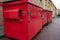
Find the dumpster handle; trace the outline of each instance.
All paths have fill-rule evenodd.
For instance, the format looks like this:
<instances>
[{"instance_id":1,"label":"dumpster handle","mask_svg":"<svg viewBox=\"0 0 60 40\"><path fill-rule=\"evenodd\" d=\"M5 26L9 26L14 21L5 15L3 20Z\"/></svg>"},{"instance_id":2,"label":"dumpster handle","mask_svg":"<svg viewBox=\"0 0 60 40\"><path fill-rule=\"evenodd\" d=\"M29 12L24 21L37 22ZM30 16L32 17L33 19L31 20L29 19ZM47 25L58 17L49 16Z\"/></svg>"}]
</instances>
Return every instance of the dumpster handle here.
<instances>
[{"instance_id":1,"label":"dumpster handle","mask_svg":"<svg viewBox=\"0 0 60 40\"><path fill-rule=\"evenodd\" d=\"M22 9L20 9L19 12L20 22L24 21L21 19L23 19L22 14Z\"/></svg>"}]
</instances>

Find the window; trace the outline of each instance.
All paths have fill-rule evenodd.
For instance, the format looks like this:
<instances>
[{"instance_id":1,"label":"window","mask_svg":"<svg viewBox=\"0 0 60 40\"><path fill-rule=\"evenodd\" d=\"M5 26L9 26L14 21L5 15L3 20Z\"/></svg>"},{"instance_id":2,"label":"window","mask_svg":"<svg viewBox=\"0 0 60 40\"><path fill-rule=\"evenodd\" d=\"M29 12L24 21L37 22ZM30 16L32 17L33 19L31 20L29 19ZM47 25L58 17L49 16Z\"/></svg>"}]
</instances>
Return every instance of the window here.
<instances>
[{"instance_id":1,"label":"window","mask_svg":"<svg viewBox=\"0 0 60 40\"><path fill-rule=\"evenodd\" d=\"M47 6L47 4L44 5Z\"/></svg>"},{"instance_id":2,"label":"window","mask_svg":"<svg viewBox=\"0 0 60 40\"><path fill-rule=\"evenodd\" d=\"M43 0L39 0L41 1Z\"/></svg>"},{"instance_id":3,"label":"window","mask_svg":"<svg viewBox=\"0 0 60 40\"><path fill-rule=\"evenodd\" d=\"M48 0L44 0L46 1Z\"/></svg>"},{"instance_id":4,"label":"window","mask_svg":"<svg viewBox=\"0 0 60 40\"><path fill-rule=\"evenodd\" d=\"M39 5L42 0L37 1L39 2Z\"/></svg>"},{"instance_id":5,"label":"window","mask_svg":"<svg viewBox=\"0 0 60 40\"><path fill-rule=\"evenodd\" d=\"M48 3L49 5L49 2Z\"/></svg>"}]
</instances>

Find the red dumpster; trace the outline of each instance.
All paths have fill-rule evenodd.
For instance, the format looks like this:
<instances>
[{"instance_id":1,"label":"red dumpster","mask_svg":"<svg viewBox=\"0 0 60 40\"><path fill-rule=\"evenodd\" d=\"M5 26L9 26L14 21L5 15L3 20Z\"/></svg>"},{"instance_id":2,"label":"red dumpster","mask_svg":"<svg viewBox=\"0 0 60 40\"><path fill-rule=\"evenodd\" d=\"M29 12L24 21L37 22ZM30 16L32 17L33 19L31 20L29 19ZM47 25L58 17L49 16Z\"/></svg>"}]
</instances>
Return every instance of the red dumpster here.
<instances>
[{"instance_id":1,"label":"red dumpster","mask_svg":"<svg viewBox=\"0 0 60 40\"><path fill-rule=\"evenodd\" d=\"M48 22L49 24L52 20L52 11L48 11L47 14L48 12L47 17Z\"/></svg>"},{"instance_id":2,"label":"red dumpster","mask_svg":"<svg viewBox=\"0 0 60 40\"><path fill-rule=\"evenodd\" d=\"M3 9L4 23L5 35L6 37L15 39L20 40L32 40L32 39L42 28L42 20L41 16L42 12L42 8L39 7L33 4L26 2L19 2L21 1L17 2L5 3L3 5ZM45 13L45 15L46 15L46 14Z\"/></svg>"},{"instance_id":3,"label":"red dumpster","mask_svg":"<svg viewBox=\"0 0 60 40\"><path fill-rule=\"evenodd\" d=\"M45 25L47 24L47 10L43 10L42 17L42 24Z\"/></svg>"}]
</instances>

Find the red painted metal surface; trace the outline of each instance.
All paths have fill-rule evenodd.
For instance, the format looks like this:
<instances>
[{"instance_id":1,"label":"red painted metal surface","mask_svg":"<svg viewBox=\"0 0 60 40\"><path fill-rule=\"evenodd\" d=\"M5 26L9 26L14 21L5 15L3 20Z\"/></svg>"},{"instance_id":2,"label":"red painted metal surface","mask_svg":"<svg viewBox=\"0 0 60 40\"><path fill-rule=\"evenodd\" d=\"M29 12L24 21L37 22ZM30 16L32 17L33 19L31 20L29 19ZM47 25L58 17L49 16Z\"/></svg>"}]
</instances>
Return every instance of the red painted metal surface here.
<instances>
[{"instance_id":1,"label":"red painted metal surface","mask_svg":"<svg viewBox=\"0 0 60 40\"><path fill-rule=\"evenodd\" d=\"M42 17L42 23L43 25L47 24L47 10L43 10Z\"/></svg>"},{"instance_id":2,"label":"red painted metal surface","mask_svg":"<svg viewBox=\"0 0 60 40\"><path fill-rule=\"evenodd\" d=\"M4 21L4 25L5 33L6 37L18 39L16 40L32 40L32 39L42 28L42 20L41 16L42 12L42 8L39 7L30 3L28 3L20 2L22 3L18 2L11 2L13 3L9 3L3 4L3 11ZM14 3L15 3L15 4L14 5Z\"/></svg>"},{"instance_id":3,"label":"red painted metal surface","mask_svg":"<svg viewBox=\"0 0 60 40\"><path fill-rule=\"evenodd\" d=\"M28 32L29 34L28 35L30 39L34 37L38 32L39 31L42 29L42 19L41 15L42 13L42 9L32 5L29 5L30 9L31 17L28 30L30 30Z\"/></svg>"},{"instance_id":4,"label":"red painted metal surface","mask_svg":"<svg viewBox=\"0 0 60 40\"><path fill-rule=\"evenodd\" d=\"M5 30L5 34L7 37L14 38L22 40L28 40L28 29L27 16L27 11L28 5L26 4L18 5L20 4L16 5L10 5L6 6L8 5L4 6L3 5L4 18L4 24L5 28L4 26ZM22 10L21 11L21 9L22 9Z\"/></svg>"},{"instance_id":5,"label":"red painted metal surface","mask_svg":"<svg viewBox=\"0 0 60 40\"><path fill-rule=\"evenodd\" d=\"M51 22L52 20L52 11L47 11L48 15L47 13L47 18L48 22Z\"/></svg>"}]
</instances>

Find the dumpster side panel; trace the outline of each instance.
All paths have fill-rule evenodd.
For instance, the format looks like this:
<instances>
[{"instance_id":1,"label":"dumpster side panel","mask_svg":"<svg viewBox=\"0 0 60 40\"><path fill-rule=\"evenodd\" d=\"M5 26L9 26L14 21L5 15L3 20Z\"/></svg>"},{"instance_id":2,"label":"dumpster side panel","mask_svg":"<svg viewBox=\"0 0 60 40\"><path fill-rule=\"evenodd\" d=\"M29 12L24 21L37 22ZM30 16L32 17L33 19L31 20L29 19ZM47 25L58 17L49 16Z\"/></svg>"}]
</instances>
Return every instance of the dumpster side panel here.
<instances>
[{"instance_id":1,"label":"dumpster side panel","mask_svg":"<svg viewBox=\"0 0 60 40\"><path fill-rule=\"evenodd\" d=\"M52 11L48 11L48 22L51 22L52 20Z\"/></svg>"},{"instance_id":2,"label":"dumpster side panel","mask_svg":"<svg viewBox=\"0 0 60 40\"><path fill-rule=\"evenodd\" d=\"M47 24L47 11L43 11L42 17L42 21L43 25Z\"/></svg>"},{"instance_id":3,"label":"dumpster side panel","mask_svg":"<svg viewBox=\"0 0 60 40\"><path fill-rule=\"evenodd\" d=\"M52 20L52 10L50 13L50 23Z\"/></svg>"},{"instance_id":4,"label":"dumpster side panel","mask_svg":"<svg viewBox=\"0 0 60 40\"><path fill-rule=\"evenodd\" d=\"M29 35L28 33L29 39L32 39L42 28L42 22L41 13L41 9L40 8L33 5L29 5L30 11L30 20L28 30Z\"/></svg>"}]
</instances>

